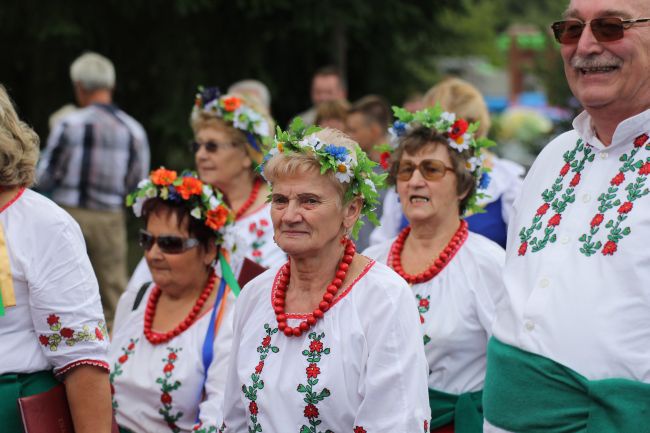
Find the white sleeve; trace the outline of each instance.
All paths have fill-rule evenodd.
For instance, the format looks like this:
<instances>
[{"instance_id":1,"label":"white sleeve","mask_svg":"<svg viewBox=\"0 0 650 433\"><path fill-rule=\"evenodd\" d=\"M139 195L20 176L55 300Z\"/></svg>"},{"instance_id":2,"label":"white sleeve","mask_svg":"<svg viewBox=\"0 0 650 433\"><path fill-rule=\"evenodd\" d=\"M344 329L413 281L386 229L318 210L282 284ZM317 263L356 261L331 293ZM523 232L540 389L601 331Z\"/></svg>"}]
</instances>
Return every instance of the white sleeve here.
<instances>
[{"instance_id":1,"label":"white sleeve","mask_svg":"<svg viewBox=\"0 0 650 433\"><path fill-rule=\"evenodd\" d=\"M394 237L398 234L402 217L402 209L398 195L393 187L386 192L382 207L382 215L380 219L380 225L373 230L369 239L369 245L372 246L385 241Z\"/></svg>"},{"instance_id":2,"label":"white sleeve","mask_svg":"<svg viewBox=\"0 0 650 433\"><path fill-rule=\"evenodd\" d=\"M476 308L478 319L481 325L486 332L489 339L492 335L492 330L496 316L496 311L499 304L505 293L505 289L502 278L505 259L505 253L502 248L496 245L490 245L489 253L490 261L477 268L479 273L476 277L477 284L475 292Z\"/></svg>"},{"instance_id":3,"label":"white sleeve","mask_svg":"<svg viewBox=\"0 0 650 433\"><path fill-rule=\"evenodd\" d=\"M356 416L355 425L374 433L417 433L425 431L425 425L430 419L430 412L427 383L428 377L428 369L421 337L419 319L415 302L405 282L398 282L402 286L390 288L401 292L398 297L392 296L379 305L373 305L374 317L366 332L368 356L362 380L364 397Z\"/></svg>"}]
</instances>

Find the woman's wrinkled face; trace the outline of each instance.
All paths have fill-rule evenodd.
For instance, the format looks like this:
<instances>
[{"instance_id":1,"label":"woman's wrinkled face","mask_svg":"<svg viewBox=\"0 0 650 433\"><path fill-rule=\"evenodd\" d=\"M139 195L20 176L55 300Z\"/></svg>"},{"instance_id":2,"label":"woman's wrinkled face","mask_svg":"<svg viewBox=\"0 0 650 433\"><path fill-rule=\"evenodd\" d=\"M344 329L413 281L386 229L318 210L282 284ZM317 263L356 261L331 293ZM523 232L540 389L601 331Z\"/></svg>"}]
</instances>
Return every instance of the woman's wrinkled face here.
<instances>
[{"instance_id":1,"label":"woman's wrinkled face","mask_svg":"<svg viewBox=\"0 0 650 433\"><path fill-rule=\"evenodd\" d=\"M197 281L205 277L208 267L215 258L216 248L211 247L208 251L199 244L179 254L169 254L162 252L155 242L151 249L145 252L145 258L152 275L153 280L163 291L167 288L173 288L177 293L179 289L186 288L191 290L196 289ZM150 215L145 229L155 237L164 235L177 236L186 239L190 237L187 229L189 214L179 228L177 217L175 213L162 210L158 210Z\"/></svg>"},{"instance_id":2,"label":"woman's wrinkled face","mask_svg":"<svg viewBox=\"0 0 650 433\"><path fill-rule=\"evenodd\" d=\"M289 176L285 176L275 179L272 186L273 192L271 196L271 216L274 227L274 238L279 247L290 256L295 257L315 255L329 242L338 241L347 229L352 227L359 214L358 203L354 201L344 205L340 193L331 179L321 174L316 169L312 169Z\"/></svg>"},{"instance_id":3,"label":"woman's wrinkled face","mask_svg":"<svg viewBox=\"0 0 650 433\"><path fill-rule=\"evenodd\" d=\"M457 193L457 178L453 171L448 171L438 180L428 180L424 178L420 170L414 170L410 179L406 181L397 179L396 185L405 217L412 223L449 217L453 215L458 216L461 197ZM433 143L422 148L416 155L410 155L404 152L399 164L411 164L415 166L428 159L439 160L447 167L453 167L453 163L449 154L449 148L445 145Z\"/></svg>"},{"instance_id":4,"label":"woman's wrinkled face","mask_svg":"<svg viewBox=\"0 0 650 433\"><path fill-rule=\"evenodd\" d=\"M198 150L195 154L195 162L200 179L204 182L223 190L227 190L229 185L233 179L238 179L243 172L248 172L251 170L252 162L243 147L234 144L232 133L228 130L210 126L200 129L195 135L195 140L200 146ZM210 145L206 146L209 142L216 146Z\"/></svg>"}]
</instances>

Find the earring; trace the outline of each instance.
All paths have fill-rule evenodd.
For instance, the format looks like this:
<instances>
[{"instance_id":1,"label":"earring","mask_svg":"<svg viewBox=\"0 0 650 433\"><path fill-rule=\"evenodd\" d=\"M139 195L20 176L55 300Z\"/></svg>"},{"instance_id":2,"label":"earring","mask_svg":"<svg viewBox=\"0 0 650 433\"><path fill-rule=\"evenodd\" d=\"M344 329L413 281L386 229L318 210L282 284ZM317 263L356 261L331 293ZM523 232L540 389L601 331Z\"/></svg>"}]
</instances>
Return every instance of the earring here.
<instances>
[{"instance_id":1,"label":"earring","mask_svg":"<svg viewBox=\"0 0 650 433\"><path fill-rule=\"evenodd\" d=\"M348 238L347 234L345 234L341 237L340 242L341 243L339 244L344 245L347 243L348 239Z\"/></svg>"}]
</instances>

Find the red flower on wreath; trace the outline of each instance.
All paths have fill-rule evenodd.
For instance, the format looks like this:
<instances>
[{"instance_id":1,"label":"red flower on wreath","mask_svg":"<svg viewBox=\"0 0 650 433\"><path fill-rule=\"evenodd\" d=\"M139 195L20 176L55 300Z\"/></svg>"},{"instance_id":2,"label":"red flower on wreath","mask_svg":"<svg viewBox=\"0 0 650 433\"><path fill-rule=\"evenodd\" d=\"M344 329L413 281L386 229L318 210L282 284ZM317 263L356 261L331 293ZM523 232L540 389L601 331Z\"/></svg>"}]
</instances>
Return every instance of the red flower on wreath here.
<instances>
[{"instance_id":1,"label":"red flower on wreath","mask_svg":"<svg viewBox=\"0 0 650 433\"><path fill-rule=\"evenodd\" d=\"M215 209L209 210L207 213L206 226L214 230L218 230L223 227L227 220L229 212L225 207L220 205Z\"/></svg>"},{"instance_id":2,"label":"red flower on wreath","mask_svg":"<svg viewBox=\"0 0 650 433\"><path fill-rule=\"evenodd\" d=\"M306 369L306 373L308 378L317 378L320 373L321 372L319 367L314 363L310 363L308 367Z\"/></svg>"},{"instance_id":3,"label":"red flower on wreath","mask_svg":"<svg viewBox=\"0 0 650 433\"><path fill-rule=\"evenodd\" d=\"M168 405L172 403L172 398L170 394L166 392L162 393L162 394L160 399L163 404L167 404Z\"/></svg>"},{"instance_id":4,"label":"red flower on wreath","mask_svg":"<svg viewBox=\"0 0 650 433\"><path fill-rule=\"evenodd\" d=\"M603 222L604 216L603 214L596 214L593 218L590 224L592 228L600 225Z\"/></svg>"},{"instance_id":5,"label":"red flower on wreath","mask_svg":"<svg viewBox=\"0 0 650 433\"><path fill-rule=\"evenodd\" d=\"M311 404L308 404L304 409L304 416L307 418L315 418L319 417L319 413L318 409L315 405Z\"/></svg>"},{"instance_id":6,"label":"red flower on wreath","mask_svg":"<svg viewBox=\"0 0 650 433\"><path fill-rule=\"evenodd\" d=\"M62 328L60 332L61 336L62 336L65 338L72 338L74 334L74 332L72 329L68 328Z\"/></svg>"},{"instance_id":7,"label":"red flower on wreath","mask_svg":"<svg viewBox=\"0 0 650 433\"><path fill-rule=\"evenodd\" d=\"M650 175L650 162L646 162L639 170L639 174L642 175Z\"/></svg>"},{"instance_id":8,"label":"red flower on wreath","mask_svg":"<svg viewBox=\"0 0 650 433\"><path fill-rule=\"evenodd\" d=\"M255 368L255 373L257 374L261 374L262 371L264 366L264 361L260 361L256 367Z\"/></svg>"},{"instance_id":9,"label":"red flower on wreath","mask_svg":"<svg viewBox=\"0 0 650 433\"><path fill-rule=\"evenodd\" d=\"M235 111L235 110L239 108L241 104L241 100L238 98L233 96L233 97L224 98L223 101L224 109L229 112Z\"/></svg>"},{"instance_id":10,"label":"red flower on wreath","mask_svg":"<svg viewBox=\"0 0 650 433\"><path fill-rule=\"evenodd\" d=\"M268 347L270 343L271 339L271 337L267 335L267 336L264 337L262 341L262 346L264 347Z\"/></svg>"},{"instance_id":11,"label":"red flower on wreath","mask_svg":"<svg viewBox=\"0 0 650 433\"><path fill-rule=\"evenodd\" d=\"M43 335L42 335L40 336L39 337L39 342L44 346L50 345L49 344L49 338L47 336Z\"/></svg>"},{"instance_id":12,"label":"red flower on wreath","mask_svg":"<svg viewBox=\"0 0 650 433\"><path fill-rule=\"evenodd\" d=\"M640 147L644 145L648 139L649 138L647 134L642 134L641 136L637 137L634 141L634 147Z\"/></svg>"},{"instance_id":13,"label":"red flower on wreath","mask_svg":"<svg viewBox=\"0 0 650 433\"><path fill-rule=\"evenodd\" d=\"M390 152L386 151L387 152L382 152L380 155L380 164L383 169L387 170L389 167L389 162L388 164L391 155Z\"/></svg>"},{"instance_id":14,"label":"red flower on wreath","mask_svg":"<svg viewBox=\"0 0 650 433\"><path fill-rule=\"evenodd\" d=\"M548 222L548 226L552 226L551 227L559 225L561 220L561 214L557 213L559 214L555 214Z\"/></svg>"},{"instance_id":15,"label":"red flower on wreath","mask_svg":"<svg viewBox=\"0 0 650 433\"><path fill-rule=\"evenodd\" d=\"M365 429L363 427L357 426L356 426L353 431L353 433L367 433Z\"/></svg>"},{"instance_id":16,"label":"red flower on wreath","mask_svg":"<svg viewBox=\"0 0 650 433\"><path fill-rule=\"evenodd\" d=\"M162 167L151 173L151 178L152 182L156 185L163 186L167 186L173 183L177 179L177 175L176 171L166 169Z\"/></svg>"},{"instance_id":17,"label":"red flower on wreath","mask_svg":"<svg viewBox=\"0 0 650 433\"><path fill-rule=\"evenodd\" d=\"M319 340L313 340L310 344L310 351L315 352L321 352L323 348L323 345L321 341Z\"/></svg>"},{"instance_id":18,"label":"red flower on wreath","mask_svg":"<svg viewBox=\"0 0 650 433\"><path fill-rule=\"evenodd\" d=\"M626 214L630 212L633 208L633 203L632 203L628 201L628 202L623 203L619 208L618 211L619 214Z\"/></svg>"},{"instance_id":19,"label":"red flower on wreath","mask_svg":"<svg viewBox=\"0 0 650 433\"><path fill-rule=\"evenodd\" d=\"M570 169L570 164L568 163L566 163L562 168L560 172L561 177L562 176L565 176L568 172Z\"/></svg>"},{"instance_id":20,"label":"red flower on wreath","mask_svg":"<svg viewBox=\"0 0 650 433\"><path fill-rule=\"evenodd\" d=\"M525 255L527 250L528 243L527 242L523 242L520 246L518 250L518 255L521 256Z\"/></svg>"},{"instance_id":21,"label":"red flower on wreath","mask_svg":"<svg viewBox=\"0 0 650 433\"><path fill-rule=\"evenodd\" d=\"M54 314L50 314L47 319L47 321L48 325L52 326L59 323L59 322L60 317Z\"/></svg>"},{"instance_id":22,"label":"red flower on wreath","mask_svg":"<svg viewBox=\"0 0 650 433\"><path fill-rule=\"evenodd\" d=\"M612 241L608 241L604 246L602 250L603 255L613 255L617 250L617 245L616 243Z\"/></svg>"},{"instance_id":23,"label":"red flower on wreath","mask_svg":"<svg viewBox=\"0 0 650 433\"><path fill-rule=\"evenodd\" d=\"M545 203L539 207L536 213L538 216L542 216L543 215L547 212L550 207L549 203Z\"/></svg>"},{"instance_id":24,"label":"red flower on wreath","mask_svg":"<svg viewBox=\"0 0 650 433\"><path fill-rule=\"evenodd\" d=\"M182 184L176 187L177 192L181 194L181 195L184 200L188 200L192 195L201 195L203 183L200 180L190 176L185 176L183 180Z\"/></svg>"},{"instance_id":25,"label":"red flower on wreath","mask_svg":"<svg viewBox=\"0 0 650 433\"><path fill-rule=\"evenodd\" d=\"M581 179L581 174L577 172L570 182L570 186L573 187L577 186L579 183Z\"/></svg>"},{"instance_id":26,"label":"red flower on wreath","mask_svg":"<svg viewBox=\"0 0 650 433\"><path fill-rule=\"evenodd\" d=\"M249 410L252 415L257 415L258 413L258 407L256 403L257 402L252 401L249 405Z\"/></svg>"},{"instance_id":27,"label":"red flower on wreath","mask_svg":"<svg viewBox=\"0 0 650 433\"><path fill-rule=\"evenodd\" d=\"M469 125L467 121L463 119L457 119L451 127L448 133L449 137L455 140L463 135L468 129Z\"/></svg>"},{"instance_id":28,"label":"red flower on wreath","mask_svg":"<svg viewBox=\"0 0 650 433\"><path fill-rule=\"evenodd\" d=\"M625 180L625 176L624 173L620 172L610 181L610 184L614 186L618 186Z\"/></svg>"}]
</instances>

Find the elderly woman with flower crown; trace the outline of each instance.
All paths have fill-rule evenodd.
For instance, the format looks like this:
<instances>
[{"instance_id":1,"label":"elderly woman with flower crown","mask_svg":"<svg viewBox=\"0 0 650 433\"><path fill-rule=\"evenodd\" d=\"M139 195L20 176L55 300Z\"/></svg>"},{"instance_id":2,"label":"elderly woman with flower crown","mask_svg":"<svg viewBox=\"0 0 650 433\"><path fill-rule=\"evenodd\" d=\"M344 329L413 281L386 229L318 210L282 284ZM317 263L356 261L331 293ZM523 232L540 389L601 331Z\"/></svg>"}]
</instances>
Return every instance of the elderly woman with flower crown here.
<instances>
[{"instance_id":1,"label":"elderly woman with flower crown","mask_svg":"<svg viewBox=\"0 0 650 433\"><path fill-rule=\"evenodd\" d=\"M420 337L411 331L419 325L416 307L406 283L387 267L356 253L354 244L347 235L358 230L358 219L361 212L376 221L371 211L377 203L376 186L383 180L371 170L374 165L353 141L337 130L304 127L301 120L295 120L288 132L278 132L275 146L265 158L263 173L272 186L271 213L276 242L289 257L289 261L280 267L272 268L246 285L237 303L234 321L234 335L226 391L224 432L403 432L427 432L429 414L426 386L427 369Z\"/></svg>"},{"instance_id":2,"label":"elderly woman with flower crown","mask_svg":"<svg viewBox=\"0 0 650 433\"><path fill-rule=\"evenodd\" d=\"M127 204L133 206L134 213L145 221L145 228L140 231L140 243L154 281L142 291L125 293L119 301L110 353L111 369L110 377L113 393L113 407L121 432L163 432L216 431L217 421L221 419L228 356L232 339L232 303L239 288L226 259L227 254L222 247L226 228L232 223L232 216L220 193L198 179L194 173L187 172L179 176L175 171L160 168L152 172L127 199Z\"/></svg>"},{"instance_id":3,"label":"elderly woman with flower crown","mask_svg":"<svg viewBox=\"0 0 650 433\"><path fill-rule=\"evenodd\" d=\"M505 252L495 243L480 235L468 232L467 223L460 217L469 209L476 210L476 202L482 193L477 191L477 186L487 175L482 167L483 149L491 145L487 139L474 139L476 127L437 107L411 113L403 109L395 109L396 116L404 126L400 132L399 145L391 158L389 180L396 185L404 213L411 224L395 238L367 249L364 254L390 266L409 283L420 314L420 334L428 362L429 372L428 381L430 405L432 413L431 432L477 433L482 431L482 412L481 395L486 369L486 349L498 300L502 291L501 273Z\"/></svg>"}]
</instances>

